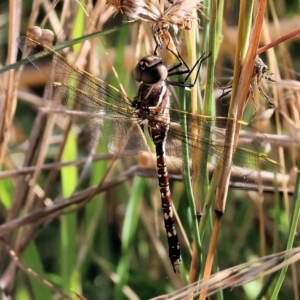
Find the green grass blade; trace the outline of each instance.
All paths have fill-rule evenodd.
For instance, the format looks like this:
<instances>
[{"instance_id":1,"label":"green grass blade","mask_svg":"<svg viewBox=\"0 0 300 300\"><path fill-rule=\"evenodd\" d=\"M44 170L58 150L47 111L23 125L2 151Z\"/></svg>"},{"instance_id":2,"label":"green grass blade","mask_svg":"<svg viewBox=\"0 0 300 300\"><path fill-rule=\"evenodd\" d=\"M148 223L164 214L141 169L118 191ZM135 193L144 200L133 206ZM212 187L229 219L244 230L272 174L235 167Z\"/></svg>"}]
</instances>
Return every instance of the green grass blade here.
<instances>
[{"instance_id":1,"label":"green grass blade","mask_svg":"<svg viewBox=\"0 0 300 300\"><path fill-rule=\"evenodd\" d=\"M8 209L10 208L11 204L12 195L14 191L14 188L12 183L10 179L5 178L0 180L0 200L5 208Z\"/></svg>"},{"instance_id":2,"label":"green grass blade","mask_svg":"<svg viewBox=\"0 0 300 300\"><path fill-rule=\"evenodd\" d=\"M61 274L63 285L63 289L67 294L71 295L70 289L80 292L81 289L78 290L78 286L74 284L74 269L76 262L76 244L75 242L76 238L77 220L76 213L72 213L70 214L61 216L60 220L61 224L61 229L60 233L61 243L60 260ZM62 185L62 193L64 198L66 198L73 194L77 183L77 170L75 166L69 166L61 169ZM67 161L71 160L76 159L77 155L77 149L75 137L72 131L70 131L67 140L63 153L62 157L62 161Z\"/></svg>"},{"instance_id":3,"label":"green grass blade","mask_svg":"<svg viewBox=\"0 0 300 300\"><path fill-rule=\"evenodd\" d=\"M40 259L40 255L37 248L36 247L34 242L31 242L25 250L22 257L24 262L25 266L29 267L42 278L46 278L47 277L43 269L43 265ZM31 284L32 293L36 298L37 299L43 299L47 300L48 299L52 299L52 291L48 290L50 289L34 278L30 276L29 275L29 280Z\"/></svg>"},{"instance_id":4,"label":"green grass blade","mask_svg":"<svg viewBox=\"0 0 300 300\"><path fill-rule=\"evenodd\" d=\"M183 115L184 117L181 123L182 124L182 128L186 134L185 135L185 139L182 144L183 162L183 170L184 176L183 176L188 202L189 207L191 224L193 232L194 241L196 246L196 248L198 255L198 261L199 271L200 273L201 259L201 243L198 226L198 221L196 213L197 209L195 203L195 201L192 186L192 181L190 170L190 155L188 147L187 128L187 124L186 115ZM184 89L180 89L181 109L185 111L187 110L186 103L186 97Z\"/></svg>"},{"instance_id":5,"label":"green grass blade","mask_svg":"<svg viewBox=\"0 0 300 300\"><path fill-rule=\"evenodd\" d=\"M124 299L124 295L122 290L128 279L132 252L131 251L132 245L136 231L138 220L140 216L143 217L142 213L140 210L141 202L143 198L143 194L145 186L146 180L140 177L135 177L131 191L131 195L128 204L122 232L122 254L121 258L117 267L117 273L119 276L119 281L115 289L114 299Z\"/></svg>"},{"instance_id":6,"label":"green grass blade","mask_svg":"<svg viewBox=\"0 0 300 300\"><path fill-rule=\"evenodd\" d=\"M297 229L298 222L300 215L300 173L298 172L297 175L297 179L295 185L294 202L293 200L294 206L293 210L292 208L293 213L288 238L286 250L289 250L293 248L293 244L295 240ZM287 272L288 266L285 266L281 271L278 279L275 285L271 298L273 300L278 299L278 295L281 288ZM300 169L300 160L298 160L298 170Z\"/></svg>"}]
</instances>

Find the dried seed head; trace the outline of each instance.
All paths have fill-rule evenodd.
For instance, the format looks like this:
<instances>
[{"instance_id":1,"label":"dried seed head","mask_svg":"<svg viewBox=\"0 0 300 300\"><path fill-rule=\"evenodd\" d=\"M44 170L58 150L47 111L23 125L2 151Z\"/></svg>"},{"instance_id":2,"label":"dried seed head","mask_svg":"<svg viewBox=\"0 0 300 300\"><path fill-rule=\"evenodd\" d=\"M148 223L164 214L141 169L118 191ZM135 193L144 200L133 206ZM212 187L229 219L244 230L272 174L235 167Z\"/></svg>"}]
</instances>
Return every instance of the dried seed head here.
<instances>
[{"instance_id":1,"label":"dried seed head","mask_svg":"<svg viewBox=\"0 0 300 300\"><path fill-rule=\"evenodd\" d=\"M161 0L160 2L157 0L107 0L107 4L113 6L118 11L126 15L129 21L141 20L142 21L153 23L153 30L156 35L163 31L168 30L170 26L174 28L175 35L179 29L189 30L194 20L199 26L200 20L192 16L192 10L199 10L203 16L202 10L203 5L201 0Z\"/></svg>"},{"instance_id":2,"label":"dried seed head","mask_svg":"<svg viewBox=\"0 0 300 300\"><path fill-rule=\"evenodd\" d=\"M125 15L128 19L128 21L133 21L137 20L142 7L140 1L124 0L107 0L106 4L110 6L113 6L117 12L120 12Z\"/></svg>"}]
</instances>

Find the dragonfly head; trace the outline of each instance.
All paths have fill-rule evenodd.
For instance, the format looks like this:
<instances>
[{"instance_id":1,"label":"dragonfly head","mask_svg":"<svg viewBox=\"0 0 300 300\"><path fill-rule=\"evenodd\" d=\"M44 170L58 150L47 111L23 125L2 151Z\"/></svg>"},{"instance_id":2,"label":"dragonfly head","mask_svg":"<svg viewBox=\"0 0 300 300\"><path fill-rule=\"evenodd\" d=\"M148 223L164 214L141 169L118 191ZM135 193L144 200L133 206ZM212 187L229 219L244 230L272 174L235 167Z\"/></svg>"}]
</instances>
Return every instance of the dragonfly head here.
<instances>
[{"instance_id":1,"label":"dragonfly head","mask_svg":"<svg viewBox=\"0 0 300 300\"><path fill-rule=\"evenodd\" d=\"M166 80L168 75L168 70L166 66L162 63L162 58L158 56L153 55L149 55L142 58L138 63L135 68L133 73L134 77L134 78L137 82L141 82L148 85L152 85L158 83L158 82Z\"/></svg>"}]
</instances>

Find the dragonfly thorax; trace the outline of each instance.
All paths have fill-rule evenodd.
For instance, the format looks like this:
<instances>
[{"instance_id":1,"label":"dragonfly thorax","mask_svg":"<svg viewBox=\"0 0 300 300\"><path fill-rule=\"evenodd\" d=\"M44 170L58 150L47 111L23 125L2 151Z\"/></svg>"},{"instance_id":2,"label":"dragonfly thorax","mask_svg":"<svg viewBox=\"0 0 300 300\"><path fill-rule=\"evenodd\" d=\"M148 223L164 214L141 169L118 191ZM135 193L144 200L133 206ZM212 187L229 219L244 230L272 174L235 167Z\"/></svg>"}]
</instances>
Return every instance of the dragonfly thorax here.
<instances>
[{"instance_id":1,"label":"dragonfly thorax","mask_svg":"<svg viewBox=\"0 0 300 300\"><path fill-rule=\"evenodd\" d=\"M134 77L137 82L141 82L148 85L152 85L157 83L161 81L165 81L167 79L168 75L168 70L166 66L162 63L162 58L158 56L153 55L149 55L144 57L139 61L134 70Z\"/></svg>"}]
</instances>

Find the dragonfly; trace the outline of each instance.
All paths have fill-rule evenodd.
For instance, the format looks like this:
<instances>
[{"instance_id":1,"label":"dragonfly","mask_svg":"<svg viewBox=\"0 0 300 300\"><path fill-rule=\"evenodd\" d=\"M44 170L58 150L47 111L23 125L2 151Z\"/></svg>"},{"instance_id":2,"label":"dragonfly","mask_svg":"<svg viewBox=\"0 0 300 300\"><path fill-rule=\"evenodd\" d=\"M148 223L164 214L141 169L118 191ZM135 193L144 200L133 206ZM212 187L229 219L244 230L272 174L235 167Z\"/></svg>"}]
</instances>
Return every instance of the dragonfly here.
<instances>
[{"instance_id":1,"label":"dragonfly","mask_svg":"<svg viewBox=\"0 0 300 300\"><path fill-rule=\"evenodd\" d=\"M52 110L65 114L78 125L88 130L89 134L107 147L110 151L123 155L135 155L142 151L148 151L147 141L143 129L147 128L148 133L155 147L158 183L160 192L162 211L169 249L169 256L174 272L178 274L181 261L180 246L174 220L166 154L170 157L175 166L182 168L177 162L177 158L182 158L182 150L183 144L188 146L189 150L199 155L203 151L208 153L209 161L215 163L221 156L224 149L224 132L227 119L222 117L216 118L193 114L170 107L170 96L169 85L185 86L184 82L169 81L169 77L175 74L177 66L168 69L162 62L162 58L155 54L144 57L138 62L134 70L134 77L140 84L136 95L133 100L118 89L70 63L62 56L46 45L30 37L18 37L18 43L19 47L30 62L48 78L48 97L56 108ZM244 168L249 171L249 175L242 175L245 183L253 183L254 179L251 175L258 167L268 171L278 172L279 166L276 162L261 154L254 152L249 149L238 147L236 151L233 168ZM255 139L255 133L248 133L247 140ZM201 56L198 61L199 65L206 57ZM204 176L205 170L199 170L200 176ZM184 122L186 129L182 126Z\"/></svg>"}]
</instances>

